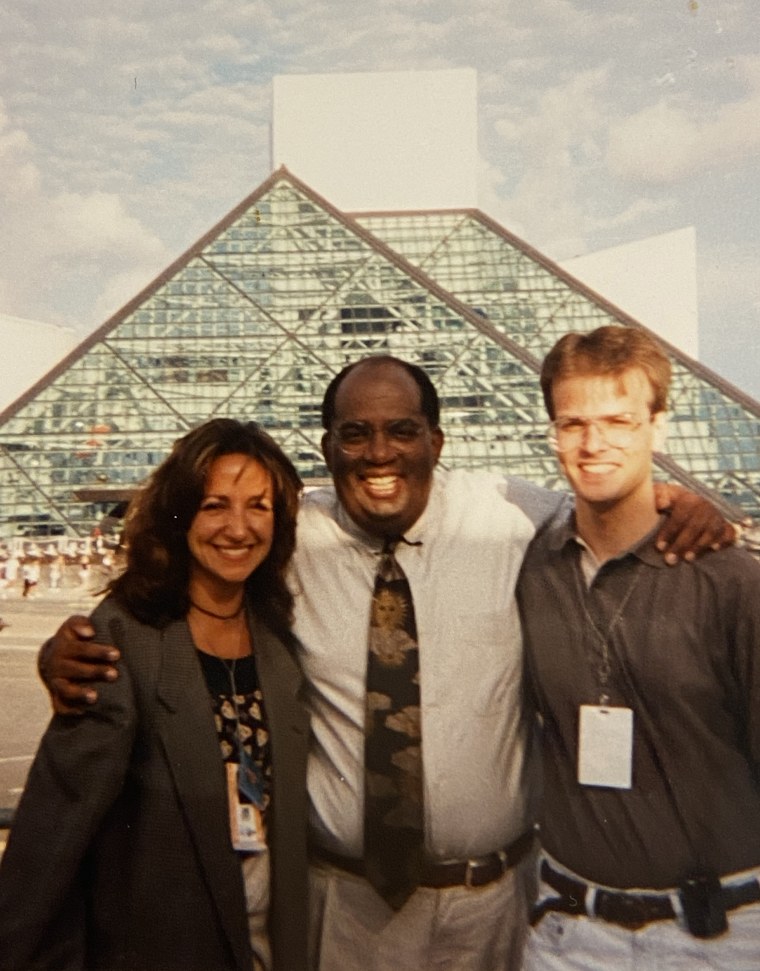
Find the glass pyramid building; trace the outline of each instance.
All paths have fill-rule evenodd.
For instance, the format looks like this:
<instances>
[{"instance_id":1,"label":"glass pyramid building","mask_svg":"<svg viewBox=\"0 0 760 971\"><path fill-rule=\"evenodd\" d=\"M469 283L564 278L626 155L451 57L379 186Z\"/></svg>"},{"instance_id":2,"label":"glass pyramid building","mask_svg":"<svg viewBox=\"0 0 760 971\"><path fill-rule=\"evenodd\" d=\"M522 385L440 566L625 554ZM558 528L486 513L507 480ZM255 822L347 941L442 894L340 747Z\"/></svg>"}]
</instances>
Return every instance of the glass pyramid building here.
<instances>
[{"instance_id":1,"label":"glass pyramid building","mask_svg":"<svg viewBox=\"0 0 760 971\"><path fill-rule=\"evenodd\" d=\"M58 365L56 369L0 415L0 536L59 533L83 537L161 461L178 435L213 415L255 419L267 427L293 458L306 481L327 476L319 449L321 396L329 380L343 365L369 353L387 352L416 362L428 369L441 395L447 441L441 464L497 469L551 487L563 485L545 439L545 417L537 376L542 357L560 334L610 323L641 326L477 210L345 215L282 167L167 270ZM673 348L674 374L668 456L657 460L661 474L752 515L760 515L760 405Z\"/></svg>"}]
</instances>

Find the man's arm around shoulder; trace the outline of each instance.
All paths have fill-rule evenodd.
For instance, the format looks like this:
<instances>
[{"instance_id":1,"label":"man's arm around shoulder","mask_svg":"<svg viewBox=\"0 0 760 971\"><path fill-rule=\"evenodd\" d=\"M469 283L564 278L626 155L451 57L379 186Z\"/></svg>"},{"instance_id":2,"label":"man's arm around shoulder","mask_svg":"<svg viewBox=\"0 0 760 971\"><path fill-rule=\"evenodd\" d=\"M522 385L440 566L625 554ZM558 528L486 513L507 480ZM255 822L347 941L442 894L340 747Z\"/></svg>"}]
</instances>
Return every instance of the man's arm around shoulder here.
<instances>
[{"instance_id":1,"label":"man's arm around shoulder","mask_svg":"<svg viewBox=\"0 0 760 971\"><path fill-rule=\"evenodd\" d=\"M118 671L115 665L121 656L118 649L112 645L95 642L95 630L89 619L81 615L72 615L64 621L52 638L44 643L38 654L38 672L50 695L52 705L56 713L72 715L82 714L86 708L97 701L97 682L117 680Z\"/></svg>"}]
</instances>

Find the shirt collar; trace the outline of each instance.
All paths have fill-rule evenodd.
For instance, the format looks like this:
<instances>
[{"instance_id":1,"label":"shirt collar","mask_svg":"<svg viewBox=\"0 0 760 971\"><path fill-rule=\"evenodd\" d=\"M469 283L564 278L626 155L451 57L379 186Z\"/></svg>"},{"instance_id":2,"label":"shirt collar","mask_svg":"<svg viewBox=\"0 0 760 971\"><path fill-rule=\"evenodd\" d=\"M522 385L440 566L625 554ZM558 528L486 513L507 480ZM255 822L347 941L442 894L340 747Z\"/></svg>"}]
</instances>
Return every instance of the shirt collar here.
<instances>
[{"instance_id":1,"label":"shirt collar","mask_svg":"<svg viewBox=\"0 0 760 971\"><path fill-rule=\"evenodd\" d=\"M434 535L436 523L440 520L443 501L444 481L444 474L435 469L430 493L427 504L421 515L402 536L410 544L424 544L426 536ZM352 520L335 494L337 507L336 520L339 526L361 546L373 549L381 549L382 541L377 537L369 534L362 529Z\"/></svg>"},{"instance_id":2,"label":"shirt collar","mask_svg":"<svg viewBox=\"0 0 760 971\"><path fill-rule=\"evenodd\" d=\"M612 563L621 561L630 556L638 559L651 566L659 568L668 568L663 553L656 548L655 543L662 521L661 515L658 522L651 531L618 556L606 563ZM551 526L548 538L548 546L553 551L559 551L571 543L576 546L584 545L577 533L575 526L574 509L570 508L564 511L555 524Z\"/></svg>"}]
</instances>

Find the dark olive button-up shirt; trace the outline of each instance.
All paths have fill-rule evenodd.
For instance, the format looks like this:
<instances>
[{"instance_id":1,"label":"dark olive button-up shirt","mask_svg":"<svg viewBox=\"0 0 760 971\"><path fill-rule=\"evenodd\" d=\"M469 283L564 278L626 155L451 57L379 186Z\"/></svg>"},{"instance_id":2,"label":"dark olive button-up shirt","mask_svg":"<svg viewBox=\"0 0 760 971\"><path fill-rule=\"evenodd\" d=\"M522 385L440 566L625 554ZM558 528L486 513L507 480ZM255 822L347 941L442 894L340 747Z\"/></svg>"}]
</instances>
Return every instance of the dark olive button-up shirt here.
<instances>
[{"instance_id":1,"label":"dark olive button-up shirt","mask_svg":"<svg viewBox=\"0 0 760 971\"><path fill-rule=\"evenodd\" d=\"M706 555L694 564L665 565L650 536L627 553L604 564L588 587L580 567L581 548L575 537L571 518L564 514L542 530L529 547L518 588L530 679L543 724L544 795L541 825L543 846L562 864L591 881L617 887L672 888L695 871L710 870L722 876L760 865L760 564L744 551L732 549ZM580 785L577 780L578 717L581 704L598 705L604 679L611 704L633 709L632 788ZM603 677L605 653L609 661L609 676Z\"/></svg>"}]
</instances>

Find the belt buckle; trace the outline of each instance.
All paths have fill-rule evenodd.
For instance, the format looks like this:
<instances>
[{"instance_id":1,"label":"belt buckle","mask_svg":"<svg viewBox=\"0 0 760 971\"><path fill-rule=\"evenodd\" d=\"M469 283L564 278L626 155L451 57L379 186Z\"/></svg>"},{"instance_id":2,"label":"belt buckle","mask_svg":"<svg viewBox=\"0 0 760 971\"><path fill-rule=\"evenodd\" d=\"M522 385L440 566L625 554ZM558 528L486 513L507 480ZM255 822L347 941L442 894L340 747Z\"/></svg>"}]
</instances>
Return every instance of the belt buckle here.
<instances>
[{"instance_id":1,"label":"belt buckle","mask_svg":"<svg viewBox=\"0 0 760 971\"><path fill-rule=\"evenodd\" d=\"M470 889L474 886L480 886L473 883L473 877L478 868L485 867L489 865L492 861L493 856L497 856L501 866L501 874L503 875L508 868L508 860L505 850L500 850L495 853L483 858L470 858L466 861L465 870L465 877L464 884L466 888Z\"/></svg>"},{"instance_id":2,"label":"belt buckle","mask_svg":"<svg viewBox=\"0 0 760 971\"><path fill-rule=\"evenodd\" d=\"M481 863L476 859L469 858L466 862L465 871L465 877L464 884L467 889L472 889L473 885L472 881L473 873Z\"/></svg>"}]
</instances>

